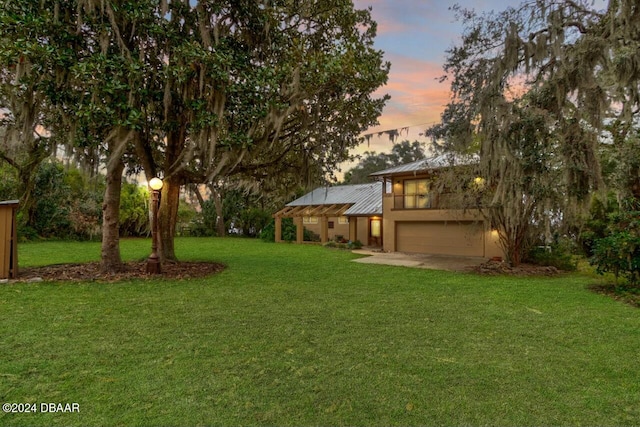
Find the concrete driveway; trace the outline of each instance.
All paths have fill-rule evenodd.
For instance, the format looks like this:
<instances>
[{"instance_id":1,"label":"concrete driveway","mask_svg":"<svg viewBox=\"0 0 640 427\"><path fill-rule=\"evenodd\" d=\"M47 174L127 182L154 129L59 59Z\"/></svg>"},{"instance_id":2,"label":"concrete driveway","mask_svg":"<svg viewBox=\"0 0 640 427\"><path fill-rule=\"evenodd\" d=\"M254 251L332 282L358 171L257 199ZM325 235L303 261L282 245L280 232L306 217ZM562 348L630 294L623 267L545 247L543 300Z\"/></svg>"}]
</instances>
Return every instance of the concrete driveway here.
<instances>
[{"instance_id":1,"label":"concrete driveway","mask_svg":"<svg viewBox=\"0 0 640 427\"><path fill-rule=\"evenodd\" d=\"M352 261L365 264L378 264L439 270L456 271L465 271L469 267L477 266L487 261L487 259L482 257L449 256L445 255L413 254L397 252L385 253L364 249L351 251L356 254L365 255L367 256Z\"/></svg>"}]
</instances>

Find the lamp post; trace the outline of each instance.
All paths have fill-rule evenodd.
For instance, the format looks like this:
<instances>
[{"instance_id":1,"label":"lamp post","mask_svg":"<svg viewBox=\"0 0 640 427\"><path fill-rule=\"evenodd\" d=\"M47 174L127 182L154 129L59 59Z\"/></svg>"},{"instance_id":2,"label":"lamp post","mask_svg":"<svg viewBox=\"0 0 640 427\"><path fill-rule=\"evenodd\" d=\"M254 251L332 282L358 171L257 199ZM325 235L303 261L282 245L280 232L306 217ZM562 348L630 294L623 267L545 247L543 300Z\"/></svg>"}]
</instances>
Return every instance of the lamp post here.
<instances>
[{"instance_id":1,"label":"lamp post","mask_svg":"<svg viewBox=\"0 0 640 427\"><path fill-rule=\"evenodd\" d=\"M161 273L161 266L160 259L157 252L158 246L158 224L159 192L163 186L163 182L161 179L154 177L149 182L149 186L151 189L151 223L152 245L152 252L147 261L147 274L157 274Z\"/></svg>"}]
</instances>

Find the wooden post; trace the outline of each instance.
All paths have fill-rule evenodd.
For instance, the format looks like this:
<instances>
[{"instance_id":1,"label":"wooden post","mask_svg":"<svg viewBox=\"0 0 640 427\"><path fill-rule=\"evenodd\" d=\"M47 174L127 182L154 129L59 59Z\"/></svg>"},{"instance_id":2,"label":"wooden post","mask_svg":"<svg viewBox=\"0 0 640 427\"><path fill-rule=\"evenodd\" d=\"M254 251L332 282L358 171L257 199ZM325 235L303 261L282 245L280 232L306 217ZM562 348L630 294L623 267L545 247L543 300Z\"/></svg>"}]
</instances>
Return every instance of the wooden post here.
<instances>
[{"instance_id":1,"label":"wooden post","mask_svg":"<svg viewBox=\"0 0 640 427\"><path fill-rule=\"evenodd\" d=\"M349 239L352 243L359 239L358 238L357 233L357 217L353 216L355 217L349 217Z\"/></svg>"},{"instance_id":2,"label":"wooden post","mask_svg":"<svg viewBox=\"0 0 640 427\"><path fill-rule=\"evenodd\" d=\"M280 216L276 216L275 219L275 242L279 243L282 242L282 219Z\"/></svg>"},{"instance_id":3,"label":"wooden post","mask_svg":"<svg viewBox=\"0 0 640 427\"><path fill-rule=\"evenodd\" d=\"M303 217L301 216L297 216L296 218L295 216L296 232L296 242L299 244L303 243L304 239L304 234Z\"/></svg>"},{"instance_id":4,"label":"wooden post","mask_svg":"<svg viewBox=\"0 0 640 427\"><path fill-rule=\"evenodd\" d=\"M326 216L322 216L320 217L321 225L321 234L320 232L321 243L326 243L328 240L328 217Z\"/></svg>"}]
</instances>

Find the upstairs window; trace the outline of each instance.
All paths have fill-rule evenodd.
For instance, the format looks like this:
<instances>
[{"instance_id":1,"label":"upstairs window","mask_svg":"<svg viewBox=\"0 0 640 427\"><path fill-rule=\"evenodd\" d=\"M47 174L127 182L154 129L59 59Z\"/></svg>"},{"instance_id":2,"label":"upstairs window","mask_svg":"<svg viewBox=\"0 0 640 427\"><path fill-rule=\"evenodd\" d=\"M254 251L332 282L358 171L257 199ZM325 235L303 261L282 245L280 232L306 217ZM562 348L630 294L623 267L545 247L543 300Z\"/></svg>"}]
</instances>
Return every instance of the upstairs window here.
<instances>
[{"instance_id":1,"label":"upstairs window","mask_svg":"<svg viewBox=\"0 0 640 427\"><path fill-rule=\"evenodd\" d=\"M429 193L429 181L426 179L416 179L412 180L404 180L404 209L422 209L431 207L431 199Z\"/></svg>"}]
</instances>

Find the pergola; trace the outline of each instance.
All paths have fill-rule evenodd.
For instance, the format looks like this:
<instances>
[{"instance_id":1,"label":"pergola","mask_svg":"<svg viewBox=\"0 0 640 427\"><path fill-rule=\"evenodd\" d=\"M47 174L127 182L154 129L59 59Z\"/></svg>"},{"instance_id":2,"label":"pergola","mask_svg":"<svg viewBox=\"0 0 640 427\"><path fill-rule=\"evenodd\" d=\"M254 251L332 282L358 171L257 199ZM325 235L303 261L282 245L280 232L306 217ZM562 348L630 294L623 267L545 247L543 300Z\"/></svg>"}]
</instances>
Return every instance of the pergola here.
<instances>
[{"instance_id":1,"label":"pergola","mask_svg":"<svg viewBox=\"0 0 640 427\"><path fill-rule=\"evenodd\" d=\"M320 217L320 238L322 243L328 242L328 218L344 216L347 211L353 206L353 203L338 203L329 205L309 205L287 206L274 214L276 242L281 242L282 228L282 218L293 218L296 229L296 243L303 243L303 217ZM357 217L351 217L349 223L349 238L353 241L357 240Z\"/></svg>"},{"instance_id":2,"label":"pergola","mask_svg":"<svg viewBox=\"0 0 640 427\"><path fill-rule=\"evenodd\" d=\"M284 208L274 214L276 231L276 241L281 242L282 224L282 218L292 218L297 228L296 242L303 243L304 217L314 217L319 219L320 230L320 239L323 243L329 241L329 218L349 217L349 240L354 241L358 240L358 218L367 218L380 217L382 213L382 182L377 182L363 184L345 185L329 187L320 187L287 204Z\"/></svg>"}]
</instances>

